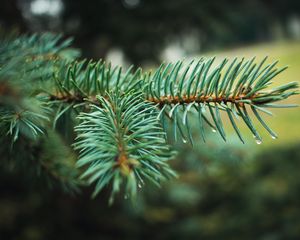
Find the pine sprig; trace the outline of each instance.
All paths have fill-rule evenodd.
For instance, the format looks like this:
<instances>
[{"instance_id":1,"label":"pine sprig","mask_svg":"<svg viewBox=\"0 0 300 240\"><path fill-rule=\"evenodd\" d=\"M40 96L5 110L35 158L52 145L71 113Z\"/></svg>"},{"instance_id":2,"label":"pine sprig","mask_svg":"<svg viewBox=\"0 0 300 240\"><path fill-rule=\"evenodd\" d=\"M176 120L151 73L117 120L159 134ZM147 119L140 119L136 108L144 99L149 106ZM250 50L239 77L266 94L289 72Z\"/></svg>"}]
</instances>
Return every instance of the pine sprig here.
<instances>
[{"instance_id":1,"label":"pine sprig","mask_svg":"<svg viewBox=\"0 0 300 240\"><path fill-rule=\"evenodd\" d=\"M150 102L144 102L140 94L132 94L121 97L118 94L114 95L109 95L108 99L101 97L96 98L101 106L91 105L92 109L91 113L83 113L79 115L80 123L75 129L78 135L76 143L74 145L76 150L79 150L79 159L77 163L79 167L87 165L87 168L81 177L87 178L89 183L97 182L95 190L93 195L95 196L103 187L113 181L112 192L113 194L120 191L120 186L123 181L127 182L126 189L133 196L136 194L137 188L142 186L145 178L158 185L161 181L176 176L167 163L174 155L169 146L165 142L164 133L156 120L157 112L156 108Z\"/></svg>"},{"instance_id":2,"label":"pine sprig","mask_svg":"<svg viewBox=\"0 0 300 240\"><path fill-rule=\"evenodd\" d=\"M107 98L107 93L119 91L125 93L130 91L141 92L146 100L155 104L162 110L158 115L162 118L167 117L174 126L173 131L176 141L178 130L184 142L188 139L192 144L193 141L188 119L190 115L189 112L198 112L200 133L205 141L204 129L203 124L207 125L219 133L223 140L226 141L226 136L221 117L220 111L225 111L232 126L240 140L244 143L244 140L238 128L236 120L242 119L255 137L258 144L263 140L249 117L248 110L252 111L262 125L270 133L273 138L277 138L277 136L264 121L259 112L271 113L265 108L272 107L291 107L295 105L273 105L278 101L283 100L297 93L298 83L294 82L266 91L274 78L287 68L276 68L277 61L271 64L266 64L267 57L257 64L254 58L249 60L241 59L240 61L236 58L231 62L226 58L218 65L214 67L215 58L207 59L202 58L197 63L191 62L184 68L184 62L180 61L174 64L163 64L153 73L142 73L140 69L134 72L130 67L127 72L123 73L121 67L111 68L110 64L101 61L96 63L83 61L75 63L56 80L56 93L51 95L50 100L70 103L74 106L85 106L90 102L99 104L96 98L97 94ZM65 106L58 116L66 110L68 106Z\"/></svg>"},{"instance_id":3,"label":"pine sprig","mask_svg":"<svg viewBox=\"0 0 300 240\"><path fill-rule=\"evenodd\" d=\"M63 40L61 35L54 35L49 33L40 35L36 34L30 35L23 35L19 37L12 35L0 39L0 125L7 129L7 134L12 135L14 143L21 134L32 139L38 136L46 133L44 126L49 119L51 110L45 101L45 97L38 94L45 91L41 89L47 89L49 85L53 86L52 80L54 72L68 62L71 55L76 56L78 51L68 49L73 39ZM64 54L65 50L69 54Z\"/></svg>"},{"instance_id":4,"label":"pine sprig","mask_svg":"<svg viewBox=\"0 0 300 240\"><path fill-rule=\"evenodd\" d=\"M53 73L62 66L62 62L65 64L78 54L78 50L72 50L68 48L72 40L63 40L61 36L50 34L35 35L26 35L20 36L12 35L0 37L0 129L1 135L0 139L1 165L8 165L17 171L23 171L32 182L37 182L46 184L49 186L59 186L63 189L69 192L78 191L78 185L77 170L71 162L73 160L66 151L67 147L63 145L58 137L53 138L49 126L53 112L47 101L49 97L39 94L52 87Z\"/></svg>"},{"instance_id":5,"label":"pine sprig","mask_svg":"<svg viewBox=\"0 0 300 240\"><path fill-rule=\"evenodd\" d=\"M214 131L218 131L221 137L226 141L226 136L221 117L220 111L225 111L239 139L244 142L234 118L242 119L255 137L257 142L260 143L262 139L255 127L248 113L246 105L252 111L264 128L270 133L273 138L277 138L277 135L269 128L267 124L259 114L259 111L270 113L266 108L277 106L282 106L273 103L286 99L291 96L297 94L298 83L294 82L287 84L268 90L271 80L287 68L276 68L277 62L265 66L266 57L260 63L255 63L253 58L246 61L243 59L239 61L235 58L230 64L228 59L224 59L220 64L215 67L213 65L215 58L209 59L200 59L197 63L191 62L185 67L181 60L175 64L162 65L157 69L153 75L148 78L148 83L145 89L145 95L148 101L155 103L161 108L161 112L165 113L175 126L173 132L175 133L178 127L183 139L186 139L184 132L179 124L178 117L186 130L186 135L191 136L190 129L188 122L189 112L198 112L198 115L201 134L204 140L204 132L203 123L206 122ZM285 105L288 107L294 105ZM190 136L190 142L193 142Z\"/></svg>"}]
</instances>

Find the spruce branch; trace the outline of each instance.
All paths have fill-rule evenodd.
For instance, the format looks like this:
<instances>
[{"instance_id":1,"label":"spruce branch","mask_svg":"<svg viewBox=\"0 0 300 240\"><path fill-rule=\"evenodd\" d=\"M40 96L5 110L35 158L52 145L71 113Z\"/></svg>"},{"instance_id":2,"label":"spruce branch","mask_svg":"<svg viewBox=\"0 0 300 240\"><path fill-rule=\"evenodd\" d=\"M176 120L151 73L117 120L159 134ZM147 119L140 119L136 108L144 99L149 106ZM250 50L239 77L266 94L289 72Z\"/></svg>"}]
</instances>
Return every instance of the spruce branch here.
<instances>
[{"instance_id":1,"label":"spruce branch","mask_svg":"<svg viewBox=\"0 0 300 240\"><path fill-rule=\"evenodd\" d=\"M241 117L255 137L257 142L260 143L262 139L253 124L247 110L248 105L265 129L270 133L273 138L277 138L277 135L269 128L267 124L260 115L258 111L270 113L266 108L275 106L280 107L285 105L277 105L276 102L286 99L291 96L297 94L298 82L293 82L268 90L272 80L288 67L276 68L277 62L265 66L266 57L260 63L255 63L254 58L247 60L243 59L239 61L235 58L231 63L228 59L224 59L220 64L215 67L213 65L215 58L209 59L200 59L197 63L191 62L185 67L181 60L175 64L162 64L148 80L148 84L145 93L147 99L151 102L156 103L163 113L165 113L175 126L173 132L176 133L178 127L184 140L187 134L191 143L193 142L188 122L189 112L198 112L199 121L201 134L204 140L204 133L203 122L205 122L216 131L218 131L221 137L226 141L226 137L220 113L220 111L225 111L237 135L242 142L244 141L234 119L234 115L238 119ZM186 129L185 135L177 119L181 118L181 123ZM295 105L286 105L286 107L292 107ZM211 120L206 116L210 114Z\"/></svg>"},{"instance_id":2,"label":"spruce branch","mask_svg":"<svg viewBox=\"0 0 300 240\"><path fill-rule=\"evenodd\" d=\"M13 35L5 36L0 38L0 131L1 135L0 139L1 165L13 166L13 169L26 173L27 177L41 183L43 182L49 186L59 186L66 191L71 192L78 190L78 183L75 165L69 164L71 158L58 137L53 138L49 127L50 119L53 113L47 102L45 102L45 96L40 95L42 89L46 89L53 85L52 81L54 72L67 62L77 55L77 50L68 50L71 40L64 41L61 36L50 34L44 34L42 35L29 35L17 36Z\"/></svg>"},{"instance_id":3,"label":"spruce branch","mask_svg":"<svg viewBox=\"0 0 300 240\"><path fill-rule=\"evenodd\" d=\"M198 112L201 135L205 140L203 122L211 127L214 131L218 131L221 137L226 141L226 136L221 117L220 111L225 111L228 116L229 120L239 139L244 142L243 138L235 121L240 117L246 124L259 143L263 139L257 131L248 113L249 110L253 112L263 126L270 133L273 138L277 138L277 136L264 121L259 112L271 113L265 108L274 107L291 107L295 105L277 105L276 102L286 99L291 96L297 94L298 82L293 82L268 90L271 80L287 68L276 68L277 62L265 65L267 58L256 64L254 58L247 60L243 59L239 61L235 59L231 62L226 58L217 66L212 65L216 58L206 59L202 58L197 63L191 62L186 66L180 61L174 64L163 64L153 73L142 73L140 69L132 73L132 67L124 74L121 67L115 67L112 71L110 65L102 61L95 63L83 61L72 65L69 69L57 78L57 88L56 93L50 95L50 101L70 103L76 106L82 106L91 103L98 104L97 95L107 98L107 93L119 91L124 94L129 91L142 92L145 100L154 103L161 111L158 116L168 118L174 126L174 134L179 131L184 141L188 139L193 142L188 122L189 112Z\"/></svg>"},{"instance_id":4,"label":"spruce branch","mask_svg":"<svg viewBox=\"0 0 300 240\"><path fill-rule=\"evenodd\" d=\"M191 123L192 117L197 119L198 125L197 129L205 142L206 127L218 132L223 141L227 139L223 115L226 115L238 138L244 143L245 141L238 127L238 121L243 121L260 144L263 140L254 123L254 117L274 139L278 135L272 130L263 118L261 113L272 115L269 108L279 108L292 107L296 105L277 103L298 93L298 83L294 82L271 88L272 81L287 67L277 68L277 62L267 64L267 58L257 62L253 59L225 59L219 64L215 64L215 58L202 58L196 62L186 63L182 61L160 65L154 72L143 72L141 68L136 69L132 66L125 72L121 66L112 67L110 63L99 61L76 60L78 52L69 48L71 40L62 40L61 36L47 34L43 35L28 35L0 39L0 129L2 142L14 141L13 149L22 149L25 139L37 149L42 146L43 151L38 155L39 161L29 161L29 165L35 163L51 175L50 179L75 188L77 183L73 174L59 170L65 168L49 159L57 156L50 150L44 159L45 148L52 148L52 143L45 140L54 129L64 137L67 143L76 138L73 145L79 156L77 166L82 172L81 178L89 184L96 183L94 197L108 184L112 187L111 202L116 193L121 191L121 187L125 186L125 195L135 196L138 187L147 179L159 186L161 181L176 176L167 163L174 157L174 152L168 144L166 135L169 129L176 141L181 137L182 141L194 144L194 128ZM9 158L23 158L8 151Z\"/></svg>"},{"instance_id":5,"label":"spruce branch","mask_svg":"<svg viewBox=\"0 0 300 240\"><path fill-rule=\"evenodd\" d=\"M80 123L75 129L78 135L77 140L74 144L75 149L79 151L79 159L77 163L79 167L87 165L87 168L81 177L87 178L89 183L97 182L95 190L93 195L95 196L103 187L113 181L112 189L112 198L115 193L120 192L120 186L123 182L127 184L126 188L131 196L135 195L138 187L144 184L144 178L148 179L159 186L160 181L174 177L175 173L172 171L167 163L175 154L165 142L164 133L156 120L157 110L153 104L144 101L139 93L135 93L121 97L117 93L114 95L109 95L108 99L99 96L97 99L102 107L91 105L92 109L90 113L83 113L79 115Z\"/></svg>"}]
</instances>

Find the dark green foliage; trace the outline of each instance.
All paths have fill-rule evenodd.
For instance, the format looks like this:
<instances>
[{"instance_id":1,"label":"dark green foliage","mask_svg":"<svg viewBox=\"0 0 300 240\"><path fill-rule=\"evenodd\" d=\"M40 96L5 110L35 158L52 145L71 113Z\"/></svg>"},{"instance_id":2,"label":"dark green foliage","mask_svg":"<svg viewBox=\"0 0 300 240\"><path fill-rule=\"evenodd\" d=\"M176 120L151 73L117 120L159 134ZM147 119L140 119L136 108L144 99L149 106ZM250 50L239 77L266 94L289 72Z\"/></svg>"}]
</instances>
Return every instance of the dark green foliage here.
<instances>
[{"instance_id":1,"label":"dark green foliage","mask_svg":"<svg viewBox=\"0 0 300 240\"><path fill-rule=\"evenodd\" d=\"M63 142L57 134L52 132L50 122L53 111L48 102L48 97L41 95L52 83L53 75L59 65L68 61L71 55L77 56L77 51L65 48L72 42L70 40L62 41L61 36L57 36L50 34L41 35L23 36L17 37L13 35L1 38L0 43L0 120L1 137L0 139L1 145L0 149L1 155L1 165L8 166L16 171L27 172L27 177L40 185L59 186L63 189L69 192L78 191L78 175L74 160L75 156Z\"/></svg>"},{"instance_id":2,"label":"dark green foliage","mask_svg":"<svg viewBox=\"0 0 300 240\"><path fill-rule=\"evenodd\" d=\"M10 146L10 141L14 141L13 139L5 138L0 139L1 148L0 149L1 158L0 167L9 170L13 170L25 179L28 184L37 186L41 189L45 188L45 186L49 187L50 189L58 187L67 192L72 193L79 192L80 181L78 179L78 169L76 169L75 162L76 157L64 143L60 137L49 129L46 136L41 137L37 140L33 141L24 136L19 137L17 142Z\"/></svg>"},{"instance_id":3,"label":"dark green foliage","mask_svg":"<svg viewBox=\"0 0 300 240\"><path fill-rule=\"evenodd\" d=\"M107 208L106 190L93 200L89 199L87 190L80 198L74 198L56 191L48 191L44 194L30 189L28 184L24 182L14 174L9 174L0 168L0 190L1 194L0 209L0 236L4 239L20 239L24 240L41 239L71 239L75 240L114 239L196 239L228 240L237 239L253 240L276 239L298 239L300 235L300 209L299 205L300 189L299 173L300 163L300 157L299 144L281 148L272 149L262 154L256 155L254 159L245 159L244 154L249 146L243 145L241 149L231 148L220 142L221 146L213 144L208 149L207 144L191 150L186 144L174 162L181 171L180 179L168 182L159 192L155 187L148 185L140 192L134 204L120 196L122 201L116 201L113 206ZM205 162L206 168L199 168L200 162Z\"/></svg>"},{"instance_id":4,"label":"dark green foliage","mask_svg":"<svg viewBox=\"0 0 300 240\"><path fill-rule=\"evenodd\" d=\"M174 155L167 142L167 128L177 141L179 135L183 142L194 143L193 137L194 129L191 125L191 117L194 112L198 118L200 134L205 141L205 125L219 132L221 138L226 141L227 137L222 119L221 111L225 112L239 139L244 142L236 121L240 119L246 124L259 144L262 140L251 119L255 116L273 138L277 137L260 115L260 111L270 114L266 107L290 107L294 105L278 105L277 102L296 94L297 83L291 83L275 88L267 90L273 79L286 68L276 68L276 62L272 64L265 64L266 58L257 63L253 60L224 59L218 66L214 64L215 58L201 59L197 62L190 62L187 66L181 61L174 64L163 64L153 73L131 68L124 72L120 66L114 67L102 61L76 61L77 51L68 48L72 40L62 40L60 36L47 34L39 35L2 38L0 46L0 121L1 139L4 143L1 148L13 162L14 158L14 149L24 146L24 141L35 149L40 149L39 154L33 155L35 160L59 182L68 189L76 189L76 174L65 171L62 158L69 155L72 150L55 144L60 157L47 151L53 148L50 134L54 129L57 135L64 136L65 144L74 146L74 154L80 155L77 165L83 173L81 178L88 184L96 183L94 196L106 185L112 185L112 196L125 185L125 195L134 196L137 188L146 178L156 184L175 175L167 163ZM250 115L250 109L255 115ZM27 153L21 150L19 154Z\"/></svg>"}]
</instances>

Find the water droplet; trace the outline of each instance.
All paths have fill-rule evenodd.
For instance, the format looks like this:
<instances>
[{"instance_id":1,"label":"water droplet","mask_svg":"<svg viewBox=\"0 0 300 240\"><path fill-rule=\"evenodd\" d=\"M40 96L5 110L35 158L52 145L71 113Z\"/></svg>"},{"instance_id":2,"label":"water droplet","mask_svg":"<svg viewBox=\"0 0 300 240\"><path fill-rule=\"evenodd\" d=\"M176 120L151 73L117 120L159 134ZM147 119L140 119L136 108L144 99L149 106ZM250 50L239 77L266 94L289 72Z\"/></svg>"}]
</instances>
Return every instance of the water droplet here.
<instances>
[{"instance_id":1,"label":"water droplet","mask_svg":"<svg viewBox=\"0 0 300 240\"><path fill-rule=\"evenodd\" d=\"M138 183L138 188L142 188L142 184L140 183Z\"/></svg>"},{"instance_id":2,"label":"water droplet","mask_svg":"<svg viewBox=\"0 0 300 240\"><path fill-rule=\"evenodd\" d=\"M125 201L127 198L128 200L128 195L126 193L124 196Z\"/></svg>"},{"instance_id":3,"label":"water droplet","mask_svg":"<svg viewBox=\"0 0 300 240\"><path fill-rule=\"evenodd\" d=\"M256 139L256 142L259 146L262 142L262 140L258 139Z\"/></svg>"},{"instance_id":4,"label":"water droplet","mask_svg":"<svg viewBox=\"0 0 300 240\"><path fill-rule=\"evenodd\" d=\"M183 140L182 138L183 143L187 143L187 140L183 138Z\"/></svg>"},{"instance_id":5,"label":"water droplet","mask_svg":"<svg viewBox=\"0 0 300 240\"><path fill-rule=\"evenodd\" d=\"M212 132L215 133L216 133L216 129L212 128Z\"/></svg>"},{"instance_id":6,"label":"water droplet","mask_svg":"<svg viewBox=\"0 0 300 240\"><path fill-rule=\"evenodd\" d=\"M279 137L272 135L271 138L273 139L277 139Z\"/></svg>"}]
</instances>

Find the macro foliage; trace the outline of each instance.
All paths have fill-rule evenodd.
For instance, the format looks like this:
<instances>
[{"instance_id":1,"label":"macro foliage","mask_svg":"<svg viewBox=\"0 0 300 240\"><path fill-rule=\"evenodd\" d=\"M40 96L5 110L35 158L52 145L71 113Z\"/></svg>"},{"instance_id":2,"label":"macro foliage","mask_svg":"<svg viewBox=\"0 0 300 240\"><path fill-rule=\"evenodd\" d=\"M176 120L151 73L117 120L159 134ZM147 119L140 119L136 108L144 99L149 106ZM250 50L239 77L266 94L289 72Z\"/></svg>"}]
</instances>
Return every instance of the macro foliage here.
<instances>
[{"instance_id":1,"label":"macro foliage","mask_svg":"<svg viewBox=\"0 0 300 240\"><path fill-rule=\"evenodd\" d=\"M244 122L259 145L262 141L261 134L257 131L253 117L259 122L274 139L277 135L263 118L263 114L271 115L270 108L288 108L296 105L277 103L297 93L298 84L295 82L271 88L272 81L287 67L277 67L278 62L268 63L267 57L260 61L234 58L219 62L214 58L204 58L189 62L163 63L155 71L146 71L132 66L125 70L120 66L114 66L102 60L98 61L80 60L78 50L70 48L72 39L63 40L62 36L50 34L17 36L13 34L1 35L0 46L0 143L1 165L26 172L29 177L33 177L50 186L58 185L70 192L78 191L79 186L95 184L94 197L107 185L111 188L111 203L116 193L123 192L125 198L135 196L138 188L142 187L147 180L159 186L162 181L177 176L168 163L177 154L171 144L178 141L193 145L205 142L208 128L218 133L221 138L226 141L225 123L231 126L242 143L246 142L239 129L239 122ZM195 137L198 132L204 142ZM198 121L197 125L191 123L194 118Z\"/></svg>"}]
</instances>

